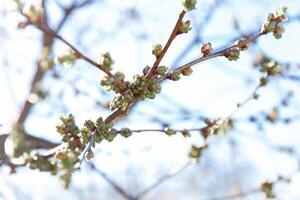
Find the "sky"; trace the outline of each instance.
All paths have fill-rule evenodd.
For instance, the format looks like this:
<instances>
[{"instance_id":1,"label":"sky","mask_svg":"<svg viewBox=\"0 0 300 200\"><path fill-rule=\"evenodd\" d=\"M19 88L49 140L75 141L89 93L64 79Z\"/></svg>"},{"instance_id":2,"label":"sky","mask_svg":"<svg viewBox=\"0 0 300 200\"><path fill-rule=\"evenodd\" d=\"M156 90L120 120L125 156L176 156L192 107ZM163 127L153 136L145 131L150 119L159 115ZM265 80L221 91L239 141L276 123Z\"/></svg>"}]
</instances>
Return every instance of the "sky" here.
<instances>
[{"instance_id":1,"label":"sky","mask_svg":"<svg viewBox=\"0 0 300 200\"><path fill-rule=\"evenodd\" d=\"M73 16L61 33L66 38L80 47L83 51L96 60L101 51L109 51L116 58L115 68L124 72L129 79L136 73L140 73L145 65L152 64L154 58L151 54L152 43L160 42L164 44L182 6L173 0L158 1L148 0L104 1L89 9L90 12L80 11ZM249 63L254 58L248 53L242 53L240 61L230 62L222 58L196 65L192 76L177 82L168 82L163 84L162 94L153 101L142 102L135 110L128 120L118 123L118 127L127 126L133 129L146 128L161 128L160 124L156 124L145 119L143 113L147 113L169 121L173 128L200 127L204 124L197 119L183 121L175 117L178 111L173 107L177 104L202 115L214 117L225 117L235 109L236 104L248 97L260 77L258 72L254 72ZM203 159L202 165L195 165L183 175L171 181L159 191L163 193L163 189L169 188L174 189L183 187L185 178L189 180L194 176L200 178L205 177L206 183L198 183L203 189L199 191L205 194L205 189L217 184L220 179L227 185L237 184L240 178L242 186L249 185L254 186L265 177L274 178L277 173L291 173L297 166L296 160L288 156L275 153L266 146L265 141L270 141L274 144L285 144L293 146L299 146L300 139L297 133L299 126L296 122L289 126L277 125L267 125L267 133L258 133L253 126L241 123L231 136L211 139L214 145ZM185 164L191 144L201 144L202 140L197 135L187 139L179 135L171 138L157 133L135 134L131 139L118 138L112 143L104 143L94 151L98 153L94 162L105 171L125 186L134 191L131 187L141 189L172 168ZM0 0L0 10L5 20L0 20L0 45L0 93L2 97L0 103L0 121L2 131L7 131L15 119L28 91L30 81L34 72L33 63L40 51L38 40L40 33L32 28L21 30L15 29L20 16L11 11L10 3ZM112 96L103 96L99 90L99 80L103 74L80 60L73 68L61 69L64 82L58 82L50 78L43 83L44 88L51 87L51 96L35 107L33 116L29 118L25 128L33 134L55 141L60 141L59 135L55 132L58 116L72 112L80 124L87 118L96 119L100 114L106 116L109 112L96 108L89 97L76 96L71 87L72 83L102 101L108 101ZM81 172L75 174L73 184L70 190L66 191L58 184L58 178L42 173L21 168L16 175L7 175L6 169L0 169L0 200L3 193L8 200L17 199L19 195L25 195L25 199L56 199L61 196L65 199L80 199L95 195L113 195L112 189L98 176L91 176L92 172L85 166ZM206 28L200 31L204 41L210 41L216 49L227 44L235 35L232 25L232 17L237 18L243 31L250 31L258 29L268 13L282 5L288 6L290 15L299 14L300 5L299 1L262 1L232 0L220 7L213 16ZM258 40L259 47L253 46L251 52L259 49L283 62L299 62L298 47L300 28L299 23L288 23L282 40L275 40L270 34ZM259 101L250 102L247 106L239 111L235 117L245 117L250 113L268 109L279 101L280 92L289 89L296 91L295 108L285 112L290 114L299 113L297 89L297 84L277 80L270 88L259 91L262 97ZM194 32L192 34L179 37L172 46L163 62L167 66L171 65L183 48L192 39ZM300 178L297 174L288 188L285 184L279 188L286 196L281 199L297 199L300 195L296 188ZM142 11L140 18L132 23L121 19L127 7L134 7ZM185 17L196 22L200 21L208 2L200 1L198 9ZM200 46L192 48L191 52L177 64L182 64L200 56ZM50 1L51 12L53 13L53 23L61 17L53 1ZM67 47L58 41L55 45L55 53L59 54ZM221 184L215 194L222 195L229 188ZM104 188L104 194L97 193L95 185ZM231 140L239 142L235 148L228 144ZM101 9L101 20L96 17ZM261 199L260 195L248 199ZM236 176L231 175L235 170L239 172ZM166 101L164 97L169 97L173 101ZM31 194L32 188L36 188L34 195ZM190 198L198 194L194 191ZM5 62L12 67L5 67ZM75 77L79 77L78 81L74 82ZM208 163L216 163L213 167ZM62 92L62 98L57 99ZM233 154L237 157L233 160ZM199 169L199 174L195 173Z\"/></svg>"}]
</instances>

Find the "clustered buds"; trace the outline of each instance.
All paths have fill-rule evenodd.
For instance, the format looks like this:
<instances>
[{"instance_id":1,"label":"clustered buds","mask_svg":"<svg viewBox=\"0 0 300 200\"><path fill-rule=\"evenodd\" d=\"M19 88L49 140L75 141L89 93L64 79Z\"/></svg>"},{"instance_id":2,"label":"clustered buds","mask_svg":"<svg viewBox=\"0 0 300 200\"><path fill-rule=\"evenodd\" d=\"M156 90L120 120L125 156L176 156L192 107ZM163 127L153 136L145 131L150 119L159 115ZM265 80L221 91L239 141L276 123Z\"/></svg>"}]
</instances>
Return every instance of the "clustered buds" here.
<instances>
[{"instance_id":1,"label":"clustered buds","mask_svg":"<svg viewBox=\"0 0 300 200\"><path fill-rule=\"evenodd\" d=\"M125 82L126 88L126 90L122 91L122 94L117 95L113 100L110 105L110 109L115 109L120 107L125 108L134 100L132 99L138 99L143 100L147 98L151 99L155 98L157 94L161 92L161 87L158 81L154 79L147 79L145 75L142 76L138 75L134 75L133 80L132 82L127 81ZM163 67L158 67L158 73L163 74L164 71L166 71L166 67L161 66Z\"/></svg>"},{"instance_id":2,"label":"clustered buds","mask_svg":"<svg viewBox=\"0 0 300 200\"><path fill-rule=\"evenodd\" d=\"M55 152L54 156L44 156L38 153L33 152L30 154L23 150L17 155L23 154L26 164L32 169L38 169L41 171L49 171L53 174L59 174L64 186L68 187L71 182L72 174L81 160L80 156L84 154L88 160L94 157L93 152L90 147L95 147L96 143L100 143L104 140L111 142L119 134L126 138L132 136L132 131L128 128L123 128L119 130L114 129L112 123L108 123L100 116L96 121L88 120L85 121L83 128L79 129L75 122L73 115L69 114L68 116L60 118L61 123L56 127L58 132L62 135L62 139L63 143L61 148ZM157 78L165 76L168 79L175 81L179 80L181 75L186 76L191 75L193 71L190 65L173 71L166 75L167 66L159 66L154 70L152 78L146 77L151 67L146 66L143 71L143 75L134 75L132 82L125 81L125 75L121 72L117 72L113 75L108 75L104 76L100 83L107 91L114 91L117 95L110 104L111 109L121 108L125 110L135 100L154 99L157 94L161 92L161 87ZM287 8L283 8L275 13L269 14L267 21L262 27L262 33L267 33L272 32L276 39L280 38L284 30L279 24L287 19L285 15ZM213 120L205 119L206 127L201 129L201 134L205 139L211 135L223 134L233 127L233 119L220 120L220 119ZM224 55L229 61L239 59L240 52L249 49L249 41L245 38L240 38L233 47L227 49ZM73 65L80 56L77 52L69 49L56 58L57 63L67 66ZM266 72L268 76L275 76L281 72L279 64L271 60L266 60L261 62L261 71ZM40 22L43 12L32 5L24 14L29 18L28 22ZM112 71L114 62L110 54L107 52L102 54L99 63L100 67ZM207 144L200 146L192 146L189 157L199 161L203 151L207 148ZM261 186L261 190L265 193L267 198L274 197L272 190L274 183L265 181ZM180 130L175 130L171 128L164 129L165 134L171 136L180 133L185 137L190 137L190 131L186 129ZM49 54L46 48L40 64L43 68L47 69L52 65ZM197 0L181 0L185 11L190 11L196 8ZM191 29L189 20L180 23L178 34L182 33L186 33ZM201 51L204 57L209 55L213 50L211 43L208 42L201 47ZM163 49L162 44L155 44L152 49L152 53L157 58L162 55ZM268 121L274 122L278 116L278 110L274 109L266 116ZM261 86L267 84L267 77L260 79ZM24 139L21 137L18 144L19 150ZM120 88L118 83L121 83L126 87ZM20 24L21 28L27 24Z\"/></svg>"},{"instance_id":3,"label":"clustered buds","mask_svg":"<svg viewBox=\"0 0 300 200\"><path fill-rule=\"evenodd\" d=\"M104 67L110 71L112 70L112 66L114 63L114 61L111 57L110 53L108 52L101 54L100 59L100 64L103 68Z\"/></svg>"},{"instance_id":4,"label":"clustered buds","mask_svg":"<svg viewBox=\"0 0 300 200\"><path fill-rule=\"evenodd\" d=\"M282 8L278 10L274 13L269 13L267 20L263 25L261 29L261 32L265 34L268 33L273 32L273 36L277 39L280 39L282 36L283 31L284 33L284 28L280 26L280 23L287 20L286 13L287 9L286 7L282 7Z\"/></svg>"},{"instance_id":5,"label":"clustered buds","mask_svg":"<svg viewBox=\"0 0 300 200\"><path fill-rule=\"evenodd\" d=\"M213 50L212 46L210 42L203 44L202 48L201 46L201 51L204 57L209 55Z\"/></svg>"},{"instance_id":6,"label":"clustered buds","mask_svg":"<svg viewBox=\"0 0 300 200\"><path fill-rule=\"evenodd\" d=\"M162 51L162 45L160 44L155 44L154 46L153 44L152 53L152 54L156 56L157 57L159 57L161 55Z\"/></svg>"},{"instance_id":7,"label":"clustered buds","mask_svg":"<svg viewBox=\"0 0 300 200\"><path fill-rule=\"evenodd\" d=\"M66 189L70 184L73 171L78 167L76 163L79 163L81 159L80 157L89 143L93 147L95 147L95 144L106 140L110 142L119 134L126 138L132 135L132 131L127 128L123 128L119 131L111 127L114 125L111 123L106 123L101 116L94 122L91 120L86 120L82 129L79 129L75 122L73 115L69 114L68 116L60 118L61 122L57 127L57 131L63 136L62 142L63 141L62 148L55 152L54 156L44 156L34 152L30 154L26 152L23 156L27 165L32 169L38 169L41 171L49 171L54 175L58 173ZM90 148L85 155L87 160L89 160L95 156Z\"/></svg>"},{"instance_id":8,"label":"clustered buds","mask_svg":"<svg viewBox=\"0 0 300 200\"><path fill-rule=\"evenodd\" d=\"M189 12L190 11L195 9L196 8L197 0L182 0L182 5L184 6L184 10Z\"/></svg>"},{"instance_id":9,"label":"clustered buds","mask_svg":"<svg viewBox=\"0 0 300 200\"><path fill-rule=\"evenodd\" d=\"M75 165L78 161L78 156L81 154L76 153L70 149L66 148L56 152L55 156L60 175L60 178L65 188L68 188L71 182L72 174L75 169Z\"/></svg>"},{"instance_id":10,"label":"clustered buds","mask_svg":"<svg viewBox=\"0 0 300 200\"><path fill-rule=\"evenodd\" d=\"M179 33L188 33L188 30L189 32L192 28L190 26L191 22L190 24L190 20L188 20L182 23L181 24L179 28Z\"/></svg>"},{"instance_id":11,"label":"clustered buds","mask_svg":"<svg viewBox=\"0 0 300 200\"><path fill-rule=\"evenodd\" d=\"M68 67L74 65L76 61L79 58L75 55L77 54L73 51L74 50L69 49L65 50L62 54L55 58L56 63L58 64L62 64L66 67Z\"/></svg>"},{"instance_id":12,"label":"clustered buds","mask_svg":"<svg viewBox=\"0 0 300 200\"><path fill-rule=\"evenodd\" d=\"M274 184L273 186L274 183L269 181L266 181L262 183L260 187L260 189L265 195L265 197L269 199L270 198L275 198L275 196L273 192L273 188Z\"/></svg>"},{"instance_id":13,"label":"clustered buds","mask_svg":"<svg viewBox=\"0 0 300 200\"><path fill-rule=\"evenodd\" d=\"M129 84L129 88L132 93L135 97L137 97L142 100L146 99L144 98L154 99L156 95L156 94L160 93L161 89L160 83L153 79L147 80L145 76L143 76L135 75L133 78L133 82ZM164 70L163 68L162 72Z\"/></svg>"},{"instance_id":14,"label":"clustered buds","mask_svg":"<svg viewBox=\"0 0 300 200\"><path fill-rule=\"evenodd\" d=\"M204 150L207 148L207 145L203 145L198 147L194 145L191 148L189 155L189 156L191 159L195 159L198 163L200 159Z\"/></svg>"}]
</instances>

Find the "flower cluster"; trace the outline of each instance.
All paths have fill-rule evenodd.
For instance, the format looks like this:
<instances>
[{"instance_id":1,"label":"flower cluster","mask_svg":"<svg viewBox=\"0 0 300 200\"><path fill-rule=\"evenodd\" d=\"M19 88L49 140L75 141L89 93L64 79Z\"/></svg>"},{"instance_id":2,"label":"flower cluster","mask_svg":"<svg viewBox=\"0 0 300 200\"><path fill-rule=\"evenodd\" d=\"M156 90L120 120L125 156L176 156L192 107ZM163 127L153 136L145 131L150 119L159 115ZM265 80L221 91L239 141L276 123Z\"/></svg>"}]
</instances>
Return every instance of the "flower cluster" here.
<instances>
[{"instance_id":1,"label":"flower cluster","mask_svg":"<svg viewBox=\"0 0 300 200\"><path fill-rule=\"evenodd\" d=\"M147 98L151 99L155 99L156 94L160 93L161 89L161 87L158 81L154 79L147 79L146 76L134 75L133 80L132 82L126 82L127 88L127 90L123 92L123 94L115 97L110 106L112 110L113 109L120 107L126 108L124 107L126 107L131 103L133 99L138 99L143 100ZM161 68L159 71L163 71Z\"/></svg>"},{"instance_id":2,"label":"flower cluster","mask_svg":"<svg viewBox=\"0 0 300 200\"><path fill-rule=\"evenodd\" d=\"M157 79L165 74L167 70L167 66L158 66L154 73L154 76L151 78L147 78L146 76L150 69L147 65L143 70L143 75L139 75L137 74L133 76L132 82L128 81L125 81L125 75L121 72L116 72L113 77L108 76L104 76L100 83L107 91L113 91L117 94L111 103L110 106L111 109L115 109L121 107L125 109L132 101L138 99L143 100L147 98L154 99L157 94L161 92L161 87ZM120 88L118 83L122 83L126 87Z\"/></svg>"},{"instance_id":3,"label":"flower cluster","mask_svg":"<svg viewBox=\"0 0 300 200\"><path fill-rule=\"evenodd\" d=\"M273 36L277 39L280 39L282 36L283 31L284 33L284 29L281 25L280 27L280 23L285 21L287 20L286 13L287 9L286 7L282 7L282 8L278 10L274 13L269 13L267 20L263 25L261 29L261 32L264 33L268 33L273 32Z\"/></svg>"},{"instance_id":4,"label":"flower cluster","mask_svg":"<svg viewBox=\"0 0 300 200\"><path fill-rule=\"evenodd\" d=\"M61 122L57 127L57 131L64 137L62 139L63 143L61 147L63 147L58 149L53 156L49 155L47 156L38 154L34 152L30 154L25 152L24 156L25 162L31 169L38 169L41 171L49 171L54 175L58 173L65 187L67 188L71 182L72 174L76 168L78 168L77 163L80 163L80 158L85 150L89 144L91 147L95 147L95 144L106 140L110 142L119 134L126 138L132 135L132 131L127 128L123 128L119 131L113 128L113 123L106 123L101 116L94 122L91 120L86 120L84 124L83 128L79 129L75 122L73 115L69 114L68 116L60 118ZM87 149L86 155L83 155L89 160L93 157L93 153L91 149Z\"/></svg>"}]
</instances>

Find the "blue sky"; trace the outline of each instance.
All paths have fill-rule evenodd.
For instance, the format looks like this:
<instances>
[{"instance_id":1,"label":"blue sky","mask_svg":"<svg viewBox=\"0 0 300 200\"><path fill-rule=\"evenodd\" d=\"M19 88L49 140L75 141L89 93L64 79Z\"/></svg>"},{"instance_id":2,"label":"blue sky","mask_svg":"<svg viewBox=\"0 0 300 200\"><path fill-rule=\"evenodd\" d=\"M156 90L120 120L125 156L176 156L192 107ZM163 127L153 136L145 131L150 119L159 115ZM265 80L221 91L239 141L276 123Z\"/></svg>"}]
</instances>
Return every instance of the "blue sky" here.
<instances>
[{"instance_id":1,"label":"blue sky","mask_svg":"<svg viewBox=\"0 0 300 200\"><path fill-rule=\"evenodd\" d=\"M152 64L154 59L151 53L152 44L165 42L182 6L173 0L158 1L150 0L130 0L122 1L110 0L89 8L89 12L80 11L73 16L61 33L64 37L81 48L84 52L96 60L102 51L109 51L115 59L115 68L124 72L129 79L136 73L140 73L145 65ZM199 127L203 125L196 119L184 121L175 118L176 110L164 97L169 97L175 102L194 112L213 117L225 117L235 108L236 104L248 97L260 77L259 73L251 68L252 53L241 53L241 59L236 62L230 62L223 58L218 58L195 66L193 75L178 82L169 82L164 84L162 94L156 100L143 102L137 107L128 120L118 123L117 126L127 126L133 129L144 128L159 128L160 124L151 123L142 116L144 112L169 121L174 128L184 128ZM275 144L287 144L293 146L299 146L300 139L297 133L299 126L295 122L289 126L278 125L274 126L268 125L266 133L259 133L249 124L239 124L237 130L229 136L211 139L214 146L203 159L203 164L194 166L183 175L160 189L183 187L185 178L191 180L194 176L200 179L207 178L207 184L199 183L202 188L201 193L206 195L205 190L214 185L218 188L216 195L231 190L240 178L242 190L247 184L253 186L266 177L273 179L277 173L288 173L295 169L297 164L293 158L272 152L264 142L269 141ZM98 152L95 162L105 171L130 189L135 186L140 189L149 184L170 169L186 162L190 144L199 144L203 141L196 135L184 140L180 135L171 138L157 133L135 134L131 139L118 138L112 143L104 143L94 151ZM40 51L39 39L40 32L32 28L21 30L16 29L16 24L21 17L11 10L10 4L3 0L0 4L2 10L8 10L0 24L0 30L4 30L4 35L0 37L0 59L3 64L7 57L9 68L1 64L0 73L0 92L2 97L0 105L0 120L2 130L7 130L15 119L22 103L26 97L34 69L33 64ZM42 83L45 88L51 87L51 96L36 106L26 125L27 130L32 134L59 141L60 137L55 130L59 115L72 112L80 124L86 119L109 115L108 111L97 109L89 97L75 96L71 88L75 77L80 77L76 85L102 101L108 101L111 96L103 96L99 90L99 80L103 74L80 60L74 67L65 69L58 66L62 73L64 82L59 82L49 78ZM98 192L89 191L90 184L105 188L103 198L108 194L112 194L111 190L100 177L91 176L92 172L84 168L81 172L75 174L72 188L68 191L63 190L58 183L58 178L42 173L23 169L15 175L7 175L4 168L0 172L0 193L6 194L6 199L16 199L16 196L25 194L30 199L57 199L60 195L64 199L79 199ZM226 45L236 34L232 27L232 17L237 18L243 31L248 32L260 27L269 12L283 5L289 6L289 15L300 14L300 1L265 1L230 0L218 9L205 29L200 31L204 41L210 41L215 48ZM264 52L283 62L299 62L298 50L300 29L299 22L286 24L286 32L281 40L276 40L270 35L260 38L258 44ZM295 106L299 97L296 84L279 80L268 88L260 90L262 98L249 104L234 116L242 118L262 110L267 110L277 103L282 93L277 91L296 90ZM193 32L177 39L163 61L163 65L170 65L193 36ZM279 189L286 195L283 199L298 199L296 187L300 180L297 175L288 189L284 185ZM122 14L128 8L134 7L142 12L138 21L129 22L123 21ZM209 4L207 1L199 1L198 9L185 17L197 22L201 20L201 16ZM200 44L178 63L183 64L200 55ZM59 17L54 1L49 1L54 23ZM67 47L63 43L56 42L54 51L57 55ZM240 145L234 149L228 142L237 138ZM295 107L286 113L299 113L299 108ZM229 176L235 168L240 177ZM162 112L158 107L169 108L169 112ZM216 166L211 166L204 161L209 159ZM29 191L35 187L37 191L33 196ZM62 91L64 95L62 99L56 99ZM81 190L82 197L73 194ZM119 28L120 22L124 22L126 26ZM239 155L233 163L232 155ZM225 184L219 186L220 177ZM15 187L20 194L14 195ZM254 196L253 199L258 199L262 196ZM61 109L62 105L66 105L66 109ZM252 47L253 52L259 47ZM199 169L199 174L195 173Z\"/></svg>"}]
</instances>

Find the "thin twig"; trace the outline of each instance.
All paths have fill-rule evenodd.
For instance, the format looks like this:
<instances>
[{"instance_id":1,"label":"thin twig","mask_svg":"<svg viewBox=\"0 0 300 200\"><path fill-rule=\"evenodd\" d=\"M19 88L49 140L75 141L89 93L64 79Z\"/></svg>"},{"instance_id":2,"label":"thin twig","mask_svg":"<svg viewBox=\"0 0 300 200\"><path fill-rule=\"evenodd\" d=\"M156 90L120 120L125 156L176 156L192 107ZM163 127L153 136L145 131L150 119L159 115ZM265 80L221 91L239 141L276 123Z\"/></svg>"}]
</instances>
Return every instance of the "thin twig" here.
<instances>
[{"instance_id":1,"label":"thin twig","mask_svg":"<svg viewBox=\"0 0 300 200\"><path fill-rule=\"evenodd\" d=\"M136 198L135 198L129 194L120 186L114 181L104 172L98 168L92 163L89 163L90 168L102 176L102 178L106 180L114 189L126 199L129 200L136 200Z\"/></svg>"},{"instance_id":2,"label":"thin twig","mask_svg":"<svg viewBox=\"0 0 300 200\"><path fill-rule=\"evenodd\" d=\"M183 171L188 167L190 166L191 162L192 161L188 161L188 162L184 164L184 165L173 170L172 170L166 174L161 177L156 181L148 187L139 193L135 198L135 200L137 200L141 199L144 195L148 193L159 186L166 181L175 176Z\"/></svg>"},{"instance_id":3,"label":"thin twig","mask_svg":"<svg viewBox=\"0 0 300 200\"><path fill-rule=\"evenodd\" d=\"M231 46L216 52L210 54L206 56L202 56L192 61L181 66L176 68L170 72L168 73L167 73L159 78L158 79L159 82L164 80L168 78L172 73L176 71L180 71L184 69L188 68L204 61L212 59L212 58L221 57L225 55L227 51L228 51L238 46L239 45L235 44ZM267 33L260 32L249 38L247 40L248 42L252 42L254 41L261 36L267 34Z\"/></svg>"},{"instance_id":4,"label":"thin twig","mask_svg":"<svg viewBox=\"0 0 300 200\"><path fill-rule=\"evenodd\" d=\"M154 63L149 71L146 76L148 78L150 78L155 72L155 71L166 53L168 50L171 44L176 37L180 32L179 31L180 25L182 24L182 20L184 16L187 13L184 11L182 11L179 15L178 19L175 25L171 34L168 39L167 42L164 47L162 51L158 57L156 59Z\"/></svg>"},{"instance_id":5,"label":"thin twig","mask_svg":"<svg viewBox=\"0 0 300 200\"><path fill-rule=\"evenodd\" d=\"M250 190L245 192L240 192L235 194L227 195L216 197L204 199L199 199L202 200L231 200L247 196L258 193L262 192L261 191L260 189L252 189L254 190Z\"/></svg>"}]
</instances>

